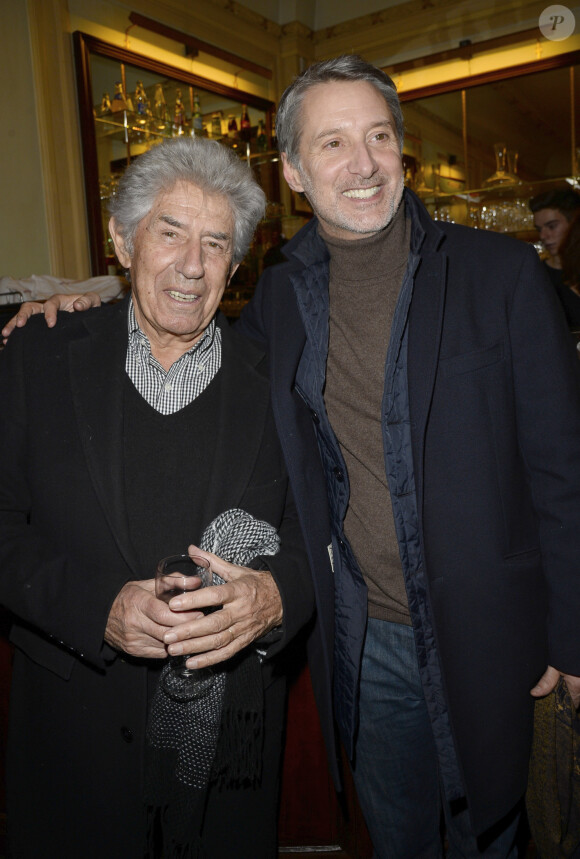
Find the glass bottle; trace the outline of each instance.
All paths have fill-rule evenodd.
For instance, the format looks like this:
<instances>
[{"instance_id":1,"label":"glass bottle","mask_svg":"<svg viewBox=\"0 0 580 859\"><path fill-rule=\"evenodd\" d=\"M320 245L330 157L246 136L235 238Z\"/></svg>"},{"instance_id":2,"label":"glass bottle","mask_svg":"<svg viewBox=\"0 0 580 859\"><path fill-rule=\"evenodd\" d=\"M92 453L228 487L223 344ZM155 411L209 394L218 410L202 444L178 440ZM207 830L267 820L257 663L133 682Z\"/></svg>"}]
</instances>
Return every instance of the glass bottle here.
<instances>
[{"instance_id":1,"label":"glass bottle","mask_svg":"<svg viewBox=\"0 0 580 859\"><path fill-rule=\"evenodd\" d=\"M259 151L265 151L267 148L267 136L265 130L264 120L260 118L258 125L257 144Z\"/></svg>"},{"instance_id":2,"label":"glass bottle","mask_svg":"<svg viewBox=\"0 0 580 859\"><path fill-rule=\"evenodd\" d=\"M519 153L517 150L507 149L507 166L508 178L515 182L519 182L518 173L518 163Z\"/></svg>"},{"instance_id":3,"label":"glass bottle","mask_svg":"<svg viewBox=\"0 0 580 859\"><path fill-rule=\"evenodd\" d=\"M506 143L494 143L494 151L496 166L495 172L483 182L484 186L500 184L504 184L511 181L507 175L507 150Z\"/></svg>"},{"instance_id":4,"label":"glass bottle","mask_svg":"<svg viewBox=\"0 0 580 859\"><path fill-rule=\"evenodd\" d=\"M140 124L145 124L147 117L150 113L149 105L149 101L145 90L142 81L137 81L134 99L135 111L138 115Z\"/></svg>"},{"instance_id":5,"label":"glass bottle","mask_svg":"<svg viewBox=\"0 0 580 859\"><path fill-rule=\"evenodd\" d=\"M200 106L199 94L194 92L193 101L193 108L191 130L192 136L201 136L203 132L203 121Z\"/></svg>"},{"instance_id":6,"label":"glass bottle","mask_svg":"<svg viewBox=\"0 0 580 859\"><path fill-rule=\"evenodd\" d=\"M247 142L251 139L251 124L248 112L248 107L244 104L242 108L240 124L240 135L241 139Z\"/></svg>"},{"instance_id":7,"label":"glass bottle","mask_svg":"<svg viewBox=\"0 0 580 859\"><path fill-rule=\"evenodd\" d=\"M222 135L222 129L221 112L216 112L212 115L211 126L211 134L212 138L220 138Z\"/></svg>"},{"instance_id":8,"label":"glass bottle","mask_svg":"<svg viewBox=\"0 0 580 859\"><path fill-rule=\"evenodd\" d=\"M278 146L276 131L276 115L277 114L273 113L272 118L272 122L271 126L272 132L271 149L277 150Z\"/></svg>"},{"instance_id":9,"label":"glass bottle","mask_svg":"<svg viewBox=\"0 0 580 859\"><path fill-rule=\"evenodd\" d=\"M179 136L184 134L185 116L185 110L182 99L182 90L177 89L176 94L176 98L174 107L173 136Z\"/></svg>"},{"instance_id":10,"label":"glass bottle","mask_svg":"<svg viewBox=\"0 0 580 859\"><path fill-rule=\"evenodd\" d=\"M163 88L161 84L156 84L154 98L154 106L155 124L158 131L162 131L166 128L167 120L167 108Z\"/></svg>"},{"instance_id":11,"label":"glass bottle","mask_svg":"<svg viewBox=\"0 0 580 859\"><path fill-rule=\"evenodd\" d=\"M118 80L115 84L115 90L111 104L111 110L114 112L122 111L127 109L126 99L123 90L122 82Z\"/></svg>"},{"instance_id":12,"label":"glass bottle","mask_svg":"<svg viewBox=\"0 0 580 859\"><path fill-rule=\"evenodd\" d=\"M237 122L235 116L231 113L228 118L228 137L237 137L238 127Z\"/></svg>"}]
</instances>

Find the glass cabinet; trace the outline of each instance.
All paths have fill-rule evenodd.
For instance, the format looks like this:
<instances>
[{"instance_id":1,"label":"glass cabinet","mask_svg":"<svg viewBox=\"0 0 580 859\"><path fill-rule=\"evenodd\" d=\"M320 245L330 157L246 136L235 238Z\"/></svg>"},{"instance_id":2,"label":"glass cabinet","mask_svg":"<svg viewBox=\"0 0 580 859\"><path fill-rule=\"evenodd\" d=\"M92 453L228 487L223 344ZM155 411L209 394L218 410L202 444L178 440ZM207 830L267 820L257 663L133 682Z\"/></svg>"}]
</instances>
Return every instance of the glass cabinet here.
<instances>
[{"instance_id":1,"label":"glass cabinet","mask_svg":"<svg viewBox=\"0 0 580 859\"><path fill-rule=\"evenodd\" d=\"M481 73L404 92L401 97L406 129L404 156L406 183L418 193L435 219L465 224L472 227L508 233L526 241L538 243L528 200L538 194L567 184L580 190L580 162L578 96L580 92L580 51L572 51L525 64ZM405 63L387 70L393 74L404 71Z\"/></svg>"},{"instance_id":2,"label":"glass cabinet","mask_svg":"<svg viewBox=\"0 0 580 859\"><path fill-rule=\"evenodd\" d=\"M268 199L267 217L260 225L251 248L224 297L225 308L229 315L235 316L250 296L261 272L264 254L274 245L281 231L280 185L278 155L272 144L273 102L183 71L76 31L74 40L91 254L91 268L93 276L120 273L108 232L108 202L123 172L133 159L168 137L198 135L218 140L233 149L251 166Z\"/></svg>"},{"instance_id":3,"label":"glass cabinet","mask_svg":"<svg viewBox=\"0 0 580 859\"><path fill-rule=\"evenodd\" d=\"M580 177L569 177L560 179L549 179L537 182L524 182L516 179L502 183L488 185L479 189L470 189L463 192L451 192L445 193L425 187L416 189L434 220L453 222L466 225L474 228L506 233L535 245L538 251L542 252L542 246L535 228L533 215L529 207L529 202L531 198L541 193L568 185L580 190Z\"/></svg>"}]
</instances>

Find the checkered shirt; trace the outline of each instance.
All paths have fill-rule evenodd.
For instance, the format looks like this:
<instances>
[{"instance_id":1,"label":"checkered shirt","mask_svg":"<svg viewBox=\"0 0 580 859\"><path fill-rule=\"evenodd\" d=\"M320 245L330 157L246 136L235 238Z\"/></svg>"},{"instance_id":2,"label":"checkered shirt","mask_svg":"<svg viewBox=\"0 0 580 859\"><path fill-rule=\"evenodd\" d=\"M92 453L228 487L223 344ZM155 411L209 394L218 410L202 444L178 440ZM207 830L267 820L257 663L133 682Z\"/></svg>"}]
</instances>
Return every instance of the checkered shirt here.
<instances>
[{"instance_id":1,"label":"checkered shirt","mask_svg":"<svg viewBox=\"0 0 580 859\"><path fill-rule=\"evenodd\" d=\"M185 407L201 394L214 378L221 365L221 331L213 319L202 336L191 349L181 356L167 372L152 355L149 340L137 324L133 303L131 299L128 314L128 344L126 360L126 372L140 394L158 412L165 415L174 413Z\"/></svg>"}]
</instances>

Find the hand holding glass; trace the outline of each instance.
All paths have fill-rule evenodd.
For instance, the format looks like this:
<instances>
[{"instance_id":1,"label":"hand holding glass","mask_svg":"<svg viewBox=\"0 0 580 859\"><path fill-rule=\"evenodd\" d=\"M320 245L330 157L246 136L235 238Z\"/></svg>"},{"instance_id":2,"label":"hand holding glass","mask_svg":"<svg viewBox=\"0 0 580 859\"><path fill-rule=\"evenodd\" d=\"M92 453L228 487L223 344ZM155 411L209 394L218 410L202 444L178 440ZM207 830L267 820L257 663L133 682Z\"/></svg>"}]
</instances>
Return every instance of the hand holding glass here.
<instances>
[{"instance_id":1,"label":"hand holding glass","mask_svg":"<svg viewBox=\"0 0 580 859\"><path fill-rule=\"evenodd\" d=\"M172 598L214 584L209 562L200 556L191 557L186 554L168 556L158 562L155 581L155 596L168 604ZM163 674L164 689L170 694L174 694L177 686L187 686L191 692L195 689L195 695L201 694L211 685L214 676L211 668L190 669L185 665L189 655L170 657L170 670Z\"/></svg>"}]
</instances>

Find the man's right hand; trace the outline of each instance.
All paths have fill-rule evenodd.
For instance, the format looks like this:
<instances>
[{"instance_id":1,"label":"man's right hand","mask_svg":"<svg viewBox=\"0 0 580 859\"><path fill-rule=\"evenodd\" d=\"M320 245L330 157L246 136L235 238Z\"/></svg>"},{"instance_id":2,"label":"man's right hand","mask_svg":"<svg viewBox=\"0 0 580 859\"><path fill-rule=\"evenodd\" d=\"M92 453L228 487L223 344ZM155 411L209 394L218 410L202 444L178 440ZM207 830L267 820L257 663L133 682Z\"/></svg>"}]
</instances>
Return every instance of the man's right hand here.
<instances>
[{"instance_id":1,"label":"man's right hand","mask_svg":"<svg viewBox=\"0 0 580 859\"><path fill-rule=\"evenodd\" d=\"M148 580L127 582L120 591L114 601L110 611L105 634L105 641L116 650L123 651L133 656L143 658L165 658L168 654L163 640L170 628L204 616L202 611L172 612L166 603L155 597L155 579Z\"/></svg>"},{"instance_id":2,"label":"man's right hand","mask_svg":"<svg viewBox=\"0 0 580 859\"><path fill-rule=\"evenodd\" d=\"M88 292L79 294L56 294L44 302L25 302L16 315L9 320L2 330L3 343L5 345L14 328L25 326L30 317L38 313L43 313L48 327L56 325L58 310L69 312L81 311L100 306L102 298L96 293Z\"/></svg>"}]
</instances>

